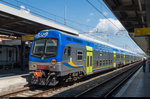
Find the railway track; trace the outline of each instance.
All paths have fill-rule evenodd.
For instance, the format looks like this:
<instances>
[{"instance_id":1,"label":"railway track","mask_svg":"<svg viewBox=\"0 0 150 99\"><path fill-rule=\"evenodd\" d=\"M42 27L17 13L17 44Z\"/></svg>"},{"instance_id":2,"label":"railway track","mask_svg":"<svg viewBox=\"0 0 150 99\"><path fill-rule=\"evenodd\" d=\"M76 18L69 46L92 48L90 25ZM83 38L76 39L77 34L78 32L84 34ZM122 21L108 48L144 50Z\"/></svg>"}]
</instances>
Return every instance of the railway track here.
<instances>
[{"instance_id":1,"label":"railway track","mask_svg":"<svg viewBox=\"0 0 150 99\"><path fill-rule=\"evenodd\" d=\"M119 88L115 86L118 86L121 81L123 81L126 77L127 79L127 75L129 76L128 74L130 74L130 77L141 65L141 62L139 62L137 63L123 67L118 69L105 74L99 76L91 79L82 83L79 85L73 88L62 92L54 95L51 97L110 97L113 92L117 90L115 89Z\"/></svg>"},{"instance_id":2,"label":"railway track","mask_svg":"<svg viewBox=\"0 0 150 99\"><path fill-rule=\"evenodd\" d=\"M116 77L122 76L122 79L124 79L123 77L126 77L126 75L124 75L125 72L127 72L130 70L133 71L131 70L135 67L140 68L137 66L132 66L132 68L127 69L124 67L124 69L119 68L121 70L109 71L113 73L108 73L100 75L100 77L97 77L95 74L95 77L91 76L92 77L87 77L83 79L79 82L77 82L65 85L65 86L60 85L53 87L47 87L39 86L31 88L27 88L23 90L15 92L6 95L0 96L3 97L93 97L93 96L97 97L95 90L100 91L99 88L102 89L101 91L105 92L101 94L101 97L109 97L119 86L119 85L116 81L115 86L118 85L118 87L114 88L114 87L109 88L109 91L108 88L106 93L106 91L103 91L106 90L105 87L107 88L108 87L105 85L115 84L111 82L113 82L117 79L120 79ZM112 75L117 75L115 76L111 78ZM135 65L139 65L139 62L138 64ZM89 78L94 77L91 79ZM135 69L134 73L136 71ZM115 74L119 73L118 74L118 75ZM125 70L123 69L127 70L125 71L124 71ZM130 74L131 77L131 72ZM131 67L130 65L129 67ZM110 90L111 88L111 92ZM100 80L97 80L98 79Z\"/></svg>"},{"instance_id":3,"label":"railway track","mask_svg":"<svg viewBox=\"0 0 150 99\"><path fill-rule=\"evenodd\" d=\"M44 95L48 95L48 93L52 93L50 92L55 91L58 89L63 88L59 86L54 87L50 87L36 86L38 87L26 88L25 89L15 92L11 93L1 96L2 97L40 97Z\"/></svg>"},{"instance_id":4,"label":"railway track","mask_svg":"<svg viewBox=\"0 0 150 99\"><path fill-rule=\"evenodd\" d=\"M52 87L38 86L30 87L30 86L18 91L6 94L5 95L1 95L0 97L39 97L48 96L50 92L51 94L53 91L57 91L63 88L63 86L59 85L58 86Z\"/></svg>"},{"instance_id":5,"label":"railway track","mask_svg":"<svg viewBox=\"0 0 150 99\"><path fill-rule=\"evenodd\" d=\"M107 81L100 84L92 88L88 89L85 91L75 96L76 97L113 97L114 94L118 92L118 91L127 80L141 67L140 65L132 68L131 68L128 70L119 75L116 76L112 78Z\"/></svg>"}]
</instances>

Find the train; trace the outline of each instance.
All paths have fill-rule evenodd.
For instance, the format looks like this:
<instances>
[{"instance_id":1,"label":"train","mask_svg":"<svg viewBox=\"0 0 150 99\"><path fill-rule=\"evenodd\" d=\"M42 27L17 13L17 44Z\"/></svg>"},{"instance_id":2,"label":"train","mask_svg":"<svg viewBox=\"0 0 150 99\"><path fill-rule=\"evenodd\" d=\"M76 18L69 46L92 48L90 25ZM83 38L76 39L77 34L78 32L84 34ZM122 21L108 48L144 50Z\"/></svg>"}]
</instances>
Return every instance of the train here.
<instances>
[{"instance_id":1,"label":"train","mask_svg":"<svg viewBox=\"0 0 150 99\"><path fill-rule=\"evenodd\" d=\"M0 70L5 70L10 69L21 68L22 64L21 66L21 45L19 44L14 45L16 44L3 44L1 45L0 46ZM28 61L30 49L31 48L27 46L29 45L25 45L25 50L24 54L25 52L24 58L23 60L26 67L30 66L28 65Z\"/></svg>"},{"instance_id":2,"label":"train","mask_svg":"<svg viewBox=\"0 0 150 99\"><path fill-rule=\"evenodd\" d=\"M65 82L76 81L79 79L88 75L90 75L103 71L118 68L134 62L140 61L142 59L141 56L133 52L104 42L87 37L83 35L75 35L56 30L43 30L38 33L35 36L31 46L29 57L29 63L30 79L30 83L34 85L55 86L59 83L61 82Z\"/></svg>"},{"instance_id":3,"label":"train","mask_svg":"<svg viewBox=\"0 0 150 99\"><path fill-rule=\"evenodd\" d=\"M19 47L16 45L17 46L5 45L0 45L0 70L3 69L8 69L6 68L11 69L12 69L12 68L15 64L16 66L19 60L18 57L18 53L17 52Z\"/></svg>"}]
</instances>

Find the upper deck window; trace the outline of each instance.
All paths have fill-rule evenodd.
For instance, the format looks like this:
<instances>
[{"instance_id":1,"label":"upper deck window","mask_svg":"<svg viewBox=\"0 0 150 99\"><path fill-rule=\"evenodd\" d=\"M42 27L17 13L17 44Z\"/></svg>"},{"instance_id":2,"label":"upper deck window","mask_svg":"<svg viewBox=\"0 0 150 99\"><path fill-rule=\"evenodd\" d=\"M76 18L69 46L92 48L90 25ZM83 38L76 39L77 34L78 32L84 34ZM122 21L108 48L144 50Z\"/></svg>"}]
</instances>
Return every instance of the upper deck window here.
<instances>
[{"instance_id":1,"label":"upper deck window","mask_svg":"<svg viewBox=\"0 0 150 99\"><path fill-rule=\"evenodd\" d=\"M71 47L68 47L68 56L72 55L71 54Z\"/></svg>"},{"instance_id":2,"label":"upper deck window","mask_svg":"<svg viewBox=\"0 0 150 99\"><path fill-rule=\"evenodd\" d=\"M67 37L66 36L66 40L71 41L71 38Z\"/></svg>"},{"instance_id":3,"label":"upper deck window","mask_svg":"<svg viewBox=\"0 0 150 99\"><path fill-rule=\"evenodd\" d=\"M77 39L73 38L73 41L78 43L82 43L82 40Z\"/></svg>"},{"instance_id":4,"label":"upper deck window","mask_svg":"<svg viewBox=\"0 0 150 99\"><path fill-rule=\"evenodd\" d=\"M95 49L98 50L98 47L95 43Z\"/></svg>"},{"instance_id":5,"label":"upper deck window","mask_svg":"<svg viewBox=\"0 0 150 99\"><path fill-rule=\"evenodd\" d=\"M101 45L99 45L99 48L101 52Z\"/></svg>"},{"instance_id":6,"label":"upper deck window","mask_svg":"<svg viewBox=\"0 0 150 99\"><path fill-rule=\"evenodd\" d=\"M83 51L78 50L77 53L77 60L82 60L83 58Z\"/></svg>"}]
</instances>

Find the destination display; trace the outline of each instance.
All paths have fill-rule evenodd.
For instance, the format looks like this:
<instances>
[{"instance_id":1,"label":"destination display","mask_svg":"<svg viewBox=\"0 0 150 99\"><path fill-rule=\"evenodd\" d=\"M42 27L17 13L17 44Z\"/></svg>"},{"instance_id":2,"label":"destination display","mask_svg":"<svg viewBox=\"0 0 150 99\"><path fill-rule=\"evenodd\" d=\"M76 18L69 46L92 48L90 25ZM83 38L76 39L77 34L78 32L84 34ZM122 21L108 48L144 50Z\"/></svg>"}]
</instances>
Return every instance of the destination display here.
<instances>
[{"instance_id":1,"label":"destination display","mask_svg":"<svg viewBox=\"0 0 150 99\"><path fill-rule=\"evenodd\" d=\"M146 36L150 36L150 28L135 28L134 31L135 36L140 36L141 37Z\"/></svg>"},{"instance_id":2,"label":"destination display","mask_svg":"<svg viewBox=\"0 0 150 99\"><path fill-rule=\"evenodd\" d=\"M22 41L33 40L35 35L22 35Z\"/></svg>"}]
</instances>

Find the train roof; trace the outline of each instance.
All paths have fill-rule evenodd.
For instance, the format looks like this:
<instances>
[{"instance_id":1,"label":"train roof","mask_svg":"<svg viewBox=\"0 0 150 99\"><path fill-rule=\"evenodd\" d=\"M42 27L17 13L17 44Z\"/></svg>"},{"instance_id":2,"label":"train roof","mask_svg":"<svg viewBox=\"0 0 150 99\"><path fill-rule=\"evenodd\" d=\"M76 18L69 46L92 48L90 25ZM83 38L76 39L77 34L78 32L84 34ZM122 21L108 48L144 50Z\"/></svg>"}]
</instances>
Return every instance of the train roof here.
<instances>
[{"instance_id":1,"label":"train roof","mask_svg":"<svg viewBox=\"0 0 150 99\"><path fill-rule=\"evenodd\" d=\"M109 44L105 42L100 41L86 36L81 34L77 35L79 36L69 34L65 32L59 31L57 32L61 32L59 33L70 36L81 39L88 41L102 44L113 48L116 49L120 50L121 52L124 51L129 53L130 54L138 54L132 51L130 51L126 49L121 48L111 44ZM45 31L58 31L56 30L42 30Z\"/></svg>"},{"instance_id":2,"label":"train roof","mask_svg":"<svg viewBox=\"0 0 150 99\"><path fill-rule=\"evenodd\" d=\"M121 48L111 44L109 44L105 42L100 41L86 36L81 34L78 35L80 36L73 36L76 37L83 39L87 41L89 41L102 44L116 49L128 52L133 54L137 54L134 52L130 51L126 49ZM63 34L64 34L64 33L63 32ZM65 32L65 34L66 34L66 33Z\"/></svg>"},{"instance_id":3,"label":"train roof","mask_svg":"<svg viewBox=\"0 0 150 99\"><path fill-rule=\"evenodd\" d=\"M126 49L121 48L111 44L109 44L105 42L100 41L92 38L90 38L81 34L80 33L79 37L85 40L91 41L97 43L98 43L109 46L110 47L115 48L119 50L125 51L133 54L137 54L134 52L130 51Z\"/></svg>"}]
</instances>

